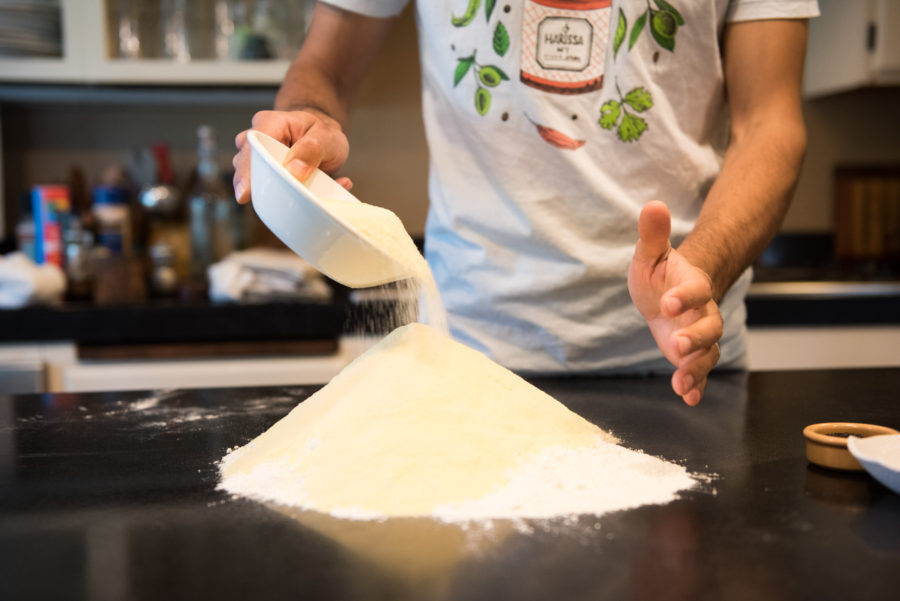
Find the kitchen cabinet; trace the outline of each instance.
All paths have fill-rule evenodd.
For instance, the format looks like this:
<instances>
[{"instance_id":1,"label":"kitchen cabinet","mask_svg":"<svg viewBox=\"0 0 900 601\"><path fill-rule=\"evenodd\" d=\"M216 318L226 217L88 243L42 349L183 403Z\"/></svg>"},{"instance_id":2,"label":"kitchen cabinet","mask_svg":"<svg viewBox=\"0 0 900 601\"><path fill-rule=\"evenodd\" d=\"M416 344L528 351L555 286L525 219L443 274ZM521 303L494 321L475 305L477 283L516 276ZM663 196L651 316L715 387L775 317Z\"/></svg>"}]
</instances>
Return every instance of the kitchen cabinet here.
<instances>
[{"instance_id":1,"label":"kitchen cabinet","mask_svg":"<svg viewBox=\"0 0 900 601\"><path fill-rule=\"evenodd\" d=\"M774 281L752 283L746 300L748 315L748 368L753 371L803 369L838 369L865 367L900 367L900 328L896 309L900 293L900 282Z\"/></svg>"},{"instance_id":2,"label":"kitchen cabinet","mask_svg":"<svg viewBox=\"0 0 900 601\"><path fill-rule=\"evenodd\" d=\"M0 391L8 393L36 393L48 391L47 372L49 366L70 364L76 360L74 345L70 344L50 341L38 343L12 343L0 344Z\"/></svg>"},{"instance_id":3,"label":"kitchen cabinet","mask_svg":"<svg viewBox=\"0 0 900 601\"><path fill-rule=\"evenodd\" d=\"M821 15L810 22L809 38L803 88L806 99L864 87L900 85L900 1L896 0L819 0Z\"/></svg>"},{"instance_id":4,"label":"kitchen cabinet","mask_svg":"<svg viewBox=\"0 0 900 601\"><path fill-rule=\"evenodd\" d=\"M339 301L329 303L301 302L223 304L200 301L190 303L159 301L136 305L97 306L78 303L0 311L0 391L13 392L73 391L216 387L230 386L320 384L327 382L362 351L367 344L360 318L367 309L350 307Z\"/></svg>"},{"instance_id":5,"label":"kitchen cabinet","mask_svg":"<svg viewBox=\"0 0 900 601\"><path fill-rule=\"evenodd\" d=\"M834 326L750 327L748 334L748 369L755 371L810 369L840 369L870 367L900 367L900 326L847 326Z\"/></svg>"},{"instance_id":6,"label":"kitchen cabinet","mask_svg":"<svg viewBox=\"0 0 900 601\"><path fill-rule=\"evenodd\" d=\"M178 358L168 359L85 359L78 356L75 345L71 345L72 356L46 364L46 390L55 392L112 391L143 389L182 389L242 387L261 385L321 385L329 381L362 352L366 341L349 338L339 343L335 352L299 355L280 354L259 356Z\"/></svg>"},{"instance_id":7,"label":"kitchen cabinet","mask_svg":"<svg viewBox=\"0 0 900 601\"><path fill-rule=\"evenodd\" d=\"M62 43L61 57L0 57L0 82L129 85L247 85L279 85L290 62L288 58L249 60L215 59L211 58L189 60L185 61L165 58L119 58L116 25L109 21L116 8L127 3L117 3L113 0L61 0L59 5ZM182 5L201 5L213 10L226 3L202 0ZM304 0L293 5L299 6L306 18L312 5L311 0ZM151 2L143 4L154 5L160 4Z\"/></svg>"},{"instance_id":8,"label":"kitchen cabinet","mask_svg":"<svg viewBox=\"0 0 900 601\"><path fill-rule=\"evenodd\" d=\"M224 357L211 355L183 358L84 358L78 345L74 341L42 343L0 344L0 392L14 394L52 392L116 391L142 389L182 389L240 387L259 385L320 385L328 382L373 342L363 337L345 337L335 344L336 349L315 353L292 354L285 353Z\"/></svg>"}]
</instances>

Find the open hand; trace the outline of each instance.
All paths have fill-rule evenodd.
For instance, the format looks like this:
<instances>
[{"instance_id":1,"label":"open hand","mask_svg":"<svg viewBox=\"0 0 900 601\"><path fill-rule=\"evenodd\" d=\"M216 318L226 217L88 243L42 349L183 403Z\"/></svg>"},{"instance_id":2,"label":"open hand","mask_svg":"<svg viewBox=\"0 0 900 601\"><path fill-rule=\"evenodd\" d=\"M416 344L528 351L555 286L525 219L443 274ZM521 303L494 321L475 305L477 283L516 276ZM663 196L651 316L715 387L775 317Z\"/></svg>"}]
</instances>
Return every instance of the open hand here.
<instances>
[{"instance_id":1,"label":"open hand","mask_svg":"<svg viewBox=\"0 0 900 601\"><path fill-rule=\"evenodd\" d=\"M291 148L285 158L284 165L293 176L300 180L306 179L317 168L330 173L339 168L347 159L349 152L348 141L339 123L327 115L313 109L293 111L259 111L252 118L252 129L262 132ZM245 130L236 136L235 143L238 150L232 162L235 169L233 184L237 201L242 204L250 201L250 147ZM335 180L348 190L352 187L351 181L346 177Z\"/></svg>"},{"instance_id":2,"label":"open hand","mask_svg":"<svg viewBox=\"0 0 900 601\"><path fill-rule=\"evenodd\" d=\"M672 377L672 389L689 405L694 406L699 402L705 390L708 375L719 359L718 341L722 335L722 320L718 306L713 297L710 277L706 272L690 263L671 246L669 239L671 228L671 217L665 204L653 200L644 206L639 218L639 239L629 271L628 286L632 300L645 319L663 355L677 368Z\"/></svg>"}]
</instances>

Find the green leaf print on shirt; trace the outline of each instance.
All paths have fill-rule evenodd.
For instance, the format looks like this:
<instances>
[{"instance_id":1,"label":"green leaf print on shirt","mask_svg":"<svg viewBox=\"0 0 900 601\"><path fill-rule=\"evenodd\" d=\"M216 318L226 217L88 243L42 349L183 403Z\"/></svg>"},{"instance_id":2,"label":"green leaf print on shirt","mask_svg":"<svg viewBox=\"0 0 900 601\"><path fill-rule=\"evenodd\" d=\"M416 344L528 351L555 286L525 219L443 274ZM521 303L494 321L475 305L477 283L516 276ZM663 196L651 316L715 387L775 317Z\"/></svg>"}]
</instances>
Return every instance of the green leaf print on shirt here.
<instances>
[{"instance_id":1,"label":"green leaf print on shirt","mask_svg":"<svg viewBox=\"0 0 900 601\"><path fill-rule=\"evenodd\" d=\"M645 120L629 113L625 112L621 123L617 131L619 138L624 142L630 142L638 140L648 126Z\"/></svg>"},{"instance_id":2,"label":"green leaf print on shirt","mask_svg":"<svg viewBox=\"0 0 900 601\"><path fill-rule=\"evenodd\" d=\"M614 57L616 56L626 36L627 30L627 19L623 10L619 7L617 26L614 38Z\"/></svg>"},{"instance_id":3,"label":"green leaf print on shirt","mask_svg":"<svg viewBox=\"0 0 900 601\"><path fill-rule=\"evenodd\" d=\"M638 87L628 92L624 98L624 102L638 112L642 112L652 107L653 103L651 95L644 87Z\"/></svg>"},{"instance_id":4,"label":"green leaf print on shirt","mask_svg":"<svg viewBox=\"0 0 900 601\"><path fill-rule=\"evenodd\" d=\"M508 32L502 22L498 22L495 28L492 42L494 50L498 56L503 57L508 50L510 45L510 40Z\"/></svg>"},{"instance_id":5,"label":"green leaf print on shirt","mask_svg":"<svg viewBox=\"0 0 900 601\"><path fill-rule=\"evenodd\" d=\"M510 79L504 71L497 65L481 65L476 60L476 53L473 49L471 56L457 57L457 64L454 71L454 87L457 87L471 70L477 83L474 99L476 110L482 116L486 115L490 110L492 99L490 88L495 88L503 82ZM506 27L499 19L493 29L491 45L497 56L502 58L506 55L510 47L510 36ZM481 0L469 0L466 12L460 17L451 14L451 23L457 27L465 27L472 22L481 5ZM496 0L485 0L485 19L489 29L491 16L496 6Z\"/></svg>"},{"instance_id":6,"label":"green leaf print on shirt","mask_svg":"<svg viewBox=\"0 0 900 601\"><path fill-rule=\"evenodd\" d=\"M649 31L656 44L674 54L676 36L679 27L685 25L685 20L679 11L667 0L652 0L656 8L651 5L650 0L646 0L646 7L635 20L629 33L628 28L628 19L622 7L618 9L617 24L613 39L613 50L614 62L618 57L619 50L628 38L627 52L631 52L645 31ZM637 141L649 127L645 118L628 111L629 108L636 113L643 113L653 107L653 100L649 90L642 86L634 88L623 96L616 82L617 99L609 99L601 105L598 125L607 130L616 129L617 137L624 142ZM656 62L659 53L655 52L652 62Z\"/></svg>"},{"instance_id":7,"label":"green leaf print on shirt","mask_svg":"<svg viewBox=\"0 0 900 601\"><path fill-rule=\"evenodd\" d=\"M636 20L631 33L629 37L629 42L628 49L631 50L636 43L639 38L640 34L643 30L645 26L647 18L647 12L645 12Z\"/></svg>"},{"instance_id":8,"label":"green leaf print on shirt","mask_svg":"<svg viewBox=\"0 0 900 601\"><path fill-rule=\"evenodd\" d=\"M491 15L494 9L497 0L486 0L485 7L485 16L486 22L490 20Z\"/></svg>"},{"instance_id":9,"label":"green leaf print on shirt","mask_svg":"<svg viewBox=\"0 0 900 601\"><path fill-rule=\"evenodd\" d=\"M601 106L601 117L598 123L605 129L610 130L617 126L621 113L621 102L614 100L609 100Z\"/></svg>"},{"instance_id":10,"label":"green leaf print on shirt","mask_svg":"<svg viewBox=\"0 0 900 601\"><path fill-rule=\"evenodd\" d=\"M617 137L624 142L637 141L648 128L646 120L628 111L625 107L629 107L638 113L642 113L653 106L653 101L650 92L641 86L631 90L623 97L619 91L620 100L610 99L601 106L601 115L598 122L605 130L611 130L617 126Z\"/></svg>"},{"instance_id":11,"label":"green leaf print on shirt","mask_svg":"<svg viewBox=\"0 0 900 601\"><path fill-rule=\"evenodd\" d=\"M472 56L458 59L458 63L454 75L454 87L457 86L472 66L474 62L474 53Z\"/></svg>"}]
</instances>

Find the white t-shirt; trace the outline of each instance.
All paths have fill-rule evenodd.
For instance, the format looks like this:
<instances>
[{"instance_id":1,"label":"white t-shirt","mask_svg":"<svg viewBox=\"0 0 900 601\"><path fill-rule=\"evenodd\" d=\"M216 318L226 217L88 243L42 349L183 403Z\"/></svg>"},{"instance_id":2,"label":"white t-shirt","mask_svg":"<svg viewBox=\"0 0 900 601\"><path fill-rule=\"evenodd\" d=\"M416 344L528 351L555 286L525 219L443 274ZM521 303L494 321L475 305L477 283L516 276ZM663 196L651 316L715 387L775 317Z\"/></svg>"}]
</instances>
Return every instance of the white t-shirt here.
<instances>
[{"instance_id":1,"label":"white t-shirt","mask_svg":"<svg viewBox=\"0 0 900 601\"><path fill-rule=\"evenodd\" d=\"M724 85L721 40L725 22L774 18L805 18L818 15L817 0L717 0L710 2L643 0L423 0L416 3L423 86L423 111L431 158L429 184L430 203L425 251L448 312L453 336L513 370L530 373L672 371L628 295L626 277L636 241L638 213L648 200L664 200L672 214L672 240L675 247L692 229L706 195L719 172L730 133ZM745 352L745 294L752 276L748 268L719 306L725 321L720 365L741 366ZM399 14L408 0L328 0L330 4L374 17Z\"/></svg>"}]
</instances>

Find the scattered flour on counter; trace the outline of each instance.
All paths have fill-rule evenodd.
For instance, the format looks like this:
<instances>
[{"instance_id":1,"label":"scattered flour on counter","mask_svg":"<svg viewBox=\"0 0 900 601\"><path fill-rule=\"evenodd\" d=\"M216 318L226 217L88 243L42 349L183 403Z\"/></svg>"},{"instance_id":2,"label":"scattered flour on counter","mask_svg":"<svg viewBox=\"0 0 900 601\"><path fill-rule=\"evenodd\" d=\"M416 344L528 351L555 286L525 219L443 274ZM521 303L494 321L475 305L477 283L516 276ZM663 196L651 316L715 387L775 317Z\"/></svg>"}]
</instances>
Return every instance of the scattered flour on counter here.
<instances>
[{"instance_id":1,"label":"scattered flour on counter","mask_svg":"<svg viewBox=\"0 0 900 601\"><path fill-rule=\"evenodd\" d=\"M157 391L151 396L130 400L117 400L113 402L101 404L91 408L79 406L78 411L82 419L109 422L115 420L137 430L164 430L168 428L181 426L186 427L201 426L205 422L230 418L237 416L256 415L282 412L287 404L293 405L308 393L299 388L296 395L271 395L247 400L243 402L198 406L193 404L193 399L187 402L182 399L183 395L191 398L191 394L180 390L167 390Z\"/></svg>"},{"instance_id":2,"label":"scattered flour on counter","mask_svg":"<svg viewBox=\"0 0 900 601\"><path fill-rule=\"evenodd\" d=\"M355 520L371 520L395 517L429 517L456 523L495 519L554 518L603 513L650 504L666 503L697 483L684 467L618 445L615 439L527 382L477 352L424 325L412 324L399 328L352 363L325 386L248 445L229 452L220 464L220 488L235 494Z\"/></svg>"},{"instance_id":3,"label":"scattered flour on counter","mask_svg":"<svg viewBox=\"0 0 900 601\"><path fill-rule=\"evenodd\" d=\"M156 397L151 397L139 400L131 403L129 409L133 411L144 411L155 407L160 403L160 399Z\"/></svg>"}]
</instances>

